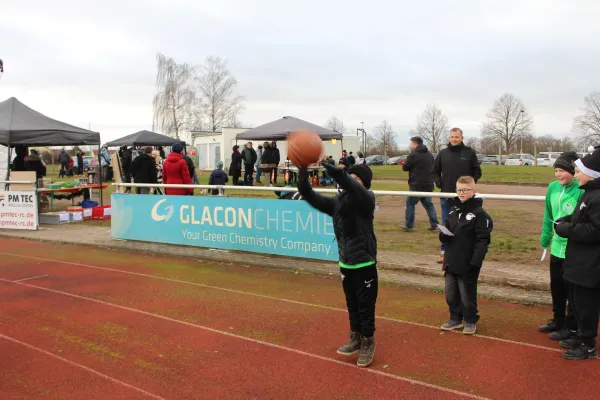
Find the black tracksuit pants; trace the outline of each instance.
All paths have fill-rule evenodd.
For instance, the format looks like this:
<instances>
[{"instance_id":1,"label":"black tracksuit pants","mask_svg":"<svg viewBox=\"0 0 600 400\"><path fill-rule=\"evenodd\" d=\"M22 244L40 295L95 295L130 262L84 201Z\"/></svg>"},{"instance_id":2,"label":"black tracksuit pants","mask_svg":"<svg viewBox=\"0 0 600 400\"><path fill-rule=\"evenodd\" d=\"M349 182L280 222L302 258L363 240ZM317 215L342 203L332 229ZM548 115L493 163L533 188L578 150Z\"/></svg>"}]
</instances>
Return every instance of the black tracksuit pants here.
<instances>
[{"instance_id":1,"label":"black tracksuit pants","mask_svg":"<svg viewBox=\"0 0 600 400\"><path fill-rule=\"evenodd\" d=\"M564 259L553 256L551 256L550 263L550 280L553 314L553 318L558 325L572 331L577 331L577 325L571 301L567 301L569 296L569 284L563 280L563 267Z\"/></svg>"},{"instance_id":2,"label":"black tracksuit pants","mask_svg":"<svg viewBox=\"0 0 600 400\"><path fill-rule=\"evenodd\" d=\"M599 325L600 301L600 290L583 287L575 284L569 284L569 302L572 304L578 329L578 338L584 343L589 346L596 347L596 339L598 332Z\"/></svg>"},{"instance_id":3,"label":"black tracksuit pants","mask_svg":"<svg viewBox=\"0 0 600 400\"><path fill-rule=\"evenodd\" d=\"M375 308L378 291L378 277L376 263L369 266L355 269L341 268L340 269L349 317L351 331L358 332L364 337L369 337L373 336L375 329Z\"/></svg>"},{"instance_id":4,"label":"black tracksuit pants","mask_svg":"<svg viewBox=\"0 0 600 400\"><path fill-rule=\"evenodd\" d=\"M476 324L479 319L477 304L477 294L478 278L480 273L480 269L475 269L470 271L465 275L458 275L445 271L445 294L451 320L457 321L469 323Z\"/></svg>"}]
</instances>

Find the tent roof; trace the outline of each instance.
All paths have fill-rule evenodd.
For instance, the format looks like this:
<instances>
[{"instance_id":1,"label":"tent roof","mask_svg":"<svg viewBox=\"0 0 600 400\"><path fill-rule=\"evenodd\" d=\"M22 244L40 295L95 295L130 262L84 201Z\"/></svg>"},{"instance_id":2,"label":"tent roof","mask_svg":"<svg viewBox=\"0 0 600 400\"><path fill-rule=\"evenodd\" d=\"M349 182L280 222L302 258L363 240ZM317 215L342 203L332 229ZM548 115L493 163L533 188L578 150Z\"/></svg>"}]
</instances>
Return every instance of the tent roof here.
<instances>
[{"instance_id":1,"label":"tent roof","mask_svg":"<svg viewBox=\"0 0 600 400\"><path fill-rule=\"evenodd\" d=\"M0 103L0 144L8 145L9 141L11 146L16 145L40 146L95 145L100 145L100 133L91 131L61 122L50 118L28 107L12 96L11 98Z\"/></svg>"},{"instance_id":2,"label":"tent roof","mask_svg":"<svg viewBox=\"0 0 600 400\"><path fill-rule=\"evenodd\" d=\"M135 147L140 146L169 146L175 143L180 143L185 144L185 142L181 140L165 135L145 130L143 130L106 143L110 147L133 146Z\"/></svg>"},{"instance_id":3,"label":"tent roof","mask_svg":"<svg viewBox=\"0 0 600 400\"><path fill-rule=\"evenodd\" d=\"M282 118L248 130L240 133L236 135L236 139L261 140L285 140L290 133L304 130L308 130L317 133L323 140L334 139L342 139L342 134L294 117L286 116Z\"/></svg>"}]
</instances>

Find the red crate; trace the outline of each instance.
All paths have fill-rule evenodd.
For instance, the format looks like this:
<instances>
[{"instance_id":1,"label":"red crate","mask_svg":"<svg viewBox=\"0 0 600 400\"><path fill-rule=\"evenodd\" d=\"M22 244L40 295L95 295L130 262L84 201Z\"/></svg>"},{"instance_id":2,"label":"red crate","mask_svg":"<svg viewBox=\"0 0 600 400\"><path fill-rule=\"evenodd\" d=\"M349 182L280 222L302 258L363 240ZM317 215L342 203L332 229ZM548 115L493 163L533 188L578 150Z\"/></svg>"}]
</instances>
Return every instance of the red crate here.
<instances>
[{"instance_id":1,"label":"red crate","mask_svg":"<svg viewBox=\"0 0 600 400\"><path fill-rule=\"evenodd\" d=\"M92 212L92 219L102 220L106 220L111 219L111 206L109 205L103 205L105 206L101 206L93 207Z\"/></svg>"}]
</instances>

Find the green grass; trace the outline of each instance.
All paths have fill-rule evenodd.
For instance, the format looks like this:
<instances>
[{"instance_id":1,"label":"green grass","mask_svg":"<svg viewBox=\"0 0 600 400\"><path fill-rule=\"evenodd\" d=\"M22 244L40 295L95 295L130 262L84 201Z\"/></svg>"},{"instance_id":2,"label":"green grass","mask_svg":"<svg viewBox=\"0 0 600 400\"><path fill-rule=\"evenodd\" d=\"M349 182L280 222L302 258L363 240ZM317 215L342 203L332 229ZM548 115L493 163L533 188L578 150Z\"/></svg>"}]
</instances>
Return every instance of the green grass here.
<instances>
[{"instance_id":1,"label":"green grass","mask_svg":"<svg viewBox=\"0 0 600 400\"><path fill-rule=\"evenodd\" d=\"M553 169L548 167L499 166L489 165L482 165L482 176L480 183L488 183L499 184L504 183L541 184L546 185L554 180L554 176ZM403 171L400 166L395 166L388 165L384 166L373 166L374 180L408 180L408 172Z\"/></svg>"}]
</instances>

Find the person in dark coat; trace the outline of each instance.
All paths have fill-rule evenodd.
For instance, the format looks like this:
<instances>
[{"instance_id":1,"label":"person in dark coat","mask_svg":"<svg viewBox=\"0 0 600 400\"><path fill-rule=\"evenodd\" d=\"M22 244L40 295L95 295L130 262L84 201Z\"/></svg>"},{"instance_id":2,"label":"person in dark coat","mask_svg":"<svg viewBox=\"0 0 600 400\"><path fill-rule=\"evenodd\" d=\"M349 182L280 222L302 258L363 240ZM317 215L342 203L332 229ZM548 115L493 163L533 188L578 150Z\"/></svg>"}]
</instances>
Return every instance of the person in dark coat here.
<instances>
[{"instance_id":1,"label":"person in dark coat","mask_svg":"<svg viewBox=\"0 0 600 400\"><path fill-rule=\"evenodd\" d=\"M275 167L278 162L279 157L279 153L278 148L274 150L271 143L267 142L263 143L264 148L261 160L261 164L265 166L262 173L268 177L268 184L271 185L273 184L273 172ZM267 184L267 180L265 180L265 184ZM276 154L275 150L278 152Z\"/></svg>"},{"instance_id":2,"label":"person in dark coat","mask_svg":"<svg viewBox=\"0 0 600 400\"><path fill-rule=\"evenodd\" d=\"M440 241L447 244L443 267L445 279L445 288L446 300L449 309L450 319L440 327L447 331L463 328L463 319L465 323L463 334L476 334L476 324L479 319L477 307L477 287L478 279L491 239L491 233L493 229L493 221L482 207L483 199L474 197L476 193L474 178L467 176L458 178L456 191L458 195L444 227L452 234L450 236L440 232Z\"/></svg>"},{"instance_id":3,"label":"person in dark coat","mask_svg":"<svg viewBox=\"0 0 600 400\"><path fill-rule=\"evenodd\" d=\"M361 368L371 364L375 351L375 309L378 290L377 257L377 244L374 227L375 195L370 189L373 173L367 165L356 165L346 171L334 165L323 164L327 172L343 191L334 197L327 197L314 192L308 178L308 171L305 167L299 169L298 189L303 198L314 208L332 217L335 235L338 245L340 270L350 321L350 340L338 349L336 353L348 356L359 352L357 364Z\"/></svg>"},{"instance_id":4,"label":"person in dark coat","mask_svg":"<svg viewBox=\"0 0 600 400\"><path fill-rule=\"evenodd\" d=\"M411 151L402 167L404 171L409 171L409 190L417 192L433 192L434 188L433 175L433 171L434 161L433 157L424 144L421 137L416 136L410 139L410 145ZM439 223L437 218L437 214L431 197L407 197L405 208L405 231L410 232L413 230L415 217L415 206L420 201L426 211L429 218L430 230L436 230Z\"/></svg>"},{"instance_id":5,"label":"person in dark coat","mask_svg":"<svg viewBox=\"0 0 600 400\"><path fill-rule=\"evenodd\" d=\"M598 355L596 340L599 326L600 300L600 149L596 149L593 153L575 161L576 171L575 176L584 192L579 199L573 214L557 220L555 224L555 233L559 236L568 239L565 256L563 278L569 285L569 296L568 300L573 306L578 329L577 336L560 342L561 347L568 349L562 357L569 360L597 359Z\"/></svg>"},{"instance_id":6,"label":"person in dark coat","mask_svg":"<svg viewBox=\"0 0 600 400\"><path fill-rule=\"evenodd\" d=\"M356 164L356 160L354 156L352 150L347 157L348 162L348 166L351 167Z\"/></svg>"},{"instance_id":7,"label":"person in dark coat","mask_svg":"<svg viewBox=\"0 0 600 400\"><path fill-rule=\"evenodd\" d=\"M82 151L78 151L76 155L78 168L78 172L77 170L78 175L82 175L84 170L84 162L83 157L84 153Z\"/></svg>"},{"instance_id":8,"label":"person in dark coat","mask_svg":"<svg viewBox=\"0 0 600 400\"><path fill-rule=\"evenodd\" d=\"M179 143L174 143L170 152L163 164L163 184L176 184L191 185L192 183L188 167L183 155L182 156L183 146ZM194 192L194 188L166 188L165 191L167 195L193 195Z\"/></svg>"},{"instance_id":9,"label":"person in dark coat","mask_svg":"<svg viewBox=\"0 0 600 400\"><path fill-rule=\"evenodd\" d=\"M481 168L474 150L464 145L463 141L464 139L462 130L459 128L451 128L448 147L440 151L434 162L434 178L436 186L446 193L454 193L456 189L456 182L462 176L472 176L476 182L481 178L482 174ZM442 224L447 222L449 212L454 204L452 199L446 198L441 198ZM437 263L443 264L445 245L443 242L441 248L441 255Z\"/></svg>"},{"instance_id":10,"label":"person in dark coat","mask_svg":"<svg viewBox=\"0 0 600 400\"><path fill-rule=\"evenodd\" d=\"M152 147L149 146L144 148L144 153L135 158L132 163L131 168L131 172L134 183L154 184L158 183L157 177L156 162L152 154ZM136 187L136 194L148 194L150 191L150 187Z\"/></svg>"},{"instance_id":11,"label":"person in dark coat","mask_svg":"<svg viewBox=\"0 0 600 400\"><path fill-rule=\"evenodd\" d=\"M69 155L64 148L63 148L60 153L58 159L59 164L60 162L61 168L59 172L59 177L60 177L68 175L70 157Z\"/></svg>"},{"instance_id":12,"label":"person in dark coat","mask_svg":"<svg viewBox=\"0 0 600 400\"><path fill-rule=\"evenodd\" d=\"M277 180L278 168L280 161L280 152L278 148L277 149L277 144L276 140L271 142L272 160L275 165L276 165L273 171L272 176L273 174L272 183L276 185L277 184Z\"/></svg>"},{"instance_id":13,"label":"person in dark coat","mask_svg":"<svg viewBox=\"0 0 600 400\"><path fill-rule=\"evenodd\" d=\"M223 161L218 161L217 165L215 170L213 170L209 178L209 185L225 185L229 179L227 175L223 170ZM211 189L212 195L219 195L219 189Z\"/></svg>"},{"instance_id":14,"label":"person in dark coat","mask_svg":"<svg viewBox=\"0 0 600 400\"><path fill-rule=\"evenodd\" d=\"M242 156L239 151L239 145L234 145L232 149L233 151L231 158L231 162L229 170L229 176L231 176L233 185L239 185L239 179L241 175L242 163Z\"/></svg>"},{"instance_id":15,"label":"person in dark coat","mask_svg":"<svg viewBox=\"0 0 600 400\"><path fill-rule=\"evenodd\" d=\"M244 165L244 184L249 186L253 186L254 165L257 160L257 155L256 151L251 147L253 146L252 142L248 142L242 152L242 157Z\"/></svg>"},{"instance_id":16,"label":"person in dark coat","mask_svg":"<svg viewBox=\"0 0 600 400\"><path fill-rule=\"evenodd\" d=\"M46 176L46 167L43 162L37 150L32 149L29 156L25 157L24 162L24 171L36 171L36 179L41 179Z\"/></svg>"}]
</instances>

